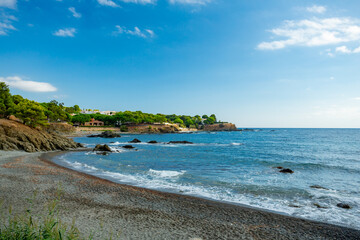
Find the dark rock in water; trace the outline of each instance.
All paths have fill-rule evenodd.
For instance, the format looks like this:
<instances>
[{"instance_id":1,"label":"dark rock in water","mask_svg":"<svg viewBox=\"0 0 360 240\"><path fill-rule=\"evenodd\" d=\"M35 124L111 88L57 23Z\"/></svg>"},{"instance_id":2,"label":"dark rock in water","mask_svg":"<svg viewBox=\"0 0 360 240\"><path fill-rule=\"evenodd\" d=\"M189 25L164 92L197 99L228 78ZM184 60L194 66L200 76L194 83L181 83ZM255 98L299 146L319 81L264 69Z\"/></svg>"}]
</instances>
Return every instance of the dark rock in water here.
<instances>
[{"instance_id":1,"label":"dark rock in water","mask_svg":"<svg viewBox=\"0 0 360 240\"><path fill-rule=\"evenodd\" d=\"M278 172L285 173L290 173L290 174L294 173L294 171L290 169L286 168L288 169L283 169Z\"/></svg>"},{"instance_id":2,"label":"dark rock in water","mask_svg":"<svg viewBox=\"0 0 360 240\"><path fill-rule=\"evenodd\" d=\"M283 167L279 166L275 167L272 167L278 169L283 169Z\"/></svg>"},{"instance_id":3,"label":"dark rock in water","mask_svg":"<svg viewBox=\"0 0 360 240\"><path fill-rule=\"evenodd\" d=\"M106 152L98 152L95 154L100 155L108 155L110 153Z\"/></svg>"},{"instance_id":4,"label":"dark rock in water","mask_svg":"<svg viewBox=\"0 0 360 240\"><path fill-rule=\"evenodd\" d=\"M317 203L312 204L318 208L327 209L327 207L322 206Z\"/></svg>"},{"instance_id":5,"label":"dark rock in water","mask_svg":"<svg viewBox=\"0 0 360 240\"><path fill-rule=\"evenodd\" d=\"M148 142L150 144L155 144L159 142L153 140Z\"/></svg>"},{"instance_id":6,"label":"dark rock in water","mask_svg":"<svg viewBox=\"0 0 360 240\"><path fill-rule=\"evenodd\" d=\"M347 209L351 209L350 205L342 203L338 203L337 206L337 207Z\"/></svg>"},{"instance_id":7,"label":"dark rock in water","mask_svg":"<svg viewBox=\"0 0 360 240\"><path fill-rule=\"evenodd\" d=\"M327 188L323 187L319 185L314 185L310 186L310 188L319 189L330 190Z\"/></svg>"},{"instance_id":8,"label":"dark rock in water","mask_svg":"<svg viewBox=\"0 0 360 240\"><path fill-rule=\"evenodd\" d=\"M120 135L111 131L105 131L100 134L96 135L90 135L86 137L94 137L109 138L114 138L121 137Z\"/></svg>"},{"instance_id":9,"label":"dark rock in water","mask_svg":"<svg viewBox=\"0 0 360 240\"><path fill-rule=\"evenodd\" d=\"M136 148L131 145L125 145L121 147L127 149L131 149Z\"/></svg>"},{"instance_id":10,"label":"dark rock in water","mask_svg":"<svg viewBox=\"0 0 360 240\"><path fill-rule=\"evenodd\" d=\"M140 140L135 138L136 139L134 139L128 143L141 143L141 141Z\"/></svg>"},{"instance_id":11,"label":"dark rock in water","mask_svg":"<svg viewBox=\"0 0 360 240\"><path fill-rule=\"evenodd\" d=\"M167 144L194 144L192 142L186 141L171 141Z\"/></svg>"},{"instance_id":12,"label":"dark rock in water","mask_svg":"<svg viewBox=\"0 0 360 240\"><path fill-rule=\"evenodd\" d=\"M292 204L289 204L289 207L298 208L300 208L300 206Z\"/></svg>"},{"instance_id":13,"label":"dark rock in water","mask_svg":"<svg viewBox=\"0 0 360 240\"><path fill-rule=\"evenodd\" d=\"M104 144L105 145L98 144L98 146L97 144L93 150L94 151L110 152L112 152L112 151L108 145Z\"/></svg>"},{"instance_id":14,"label":"dark rock in water","mask_svg":"<svg viewBox=\"0 0 360 240\"><path fill-rule=\"evenodd\" d=\"M77 147L82 148L84 147L84 145L80 143L76 143Z\"/></svg>"}]
</instances>

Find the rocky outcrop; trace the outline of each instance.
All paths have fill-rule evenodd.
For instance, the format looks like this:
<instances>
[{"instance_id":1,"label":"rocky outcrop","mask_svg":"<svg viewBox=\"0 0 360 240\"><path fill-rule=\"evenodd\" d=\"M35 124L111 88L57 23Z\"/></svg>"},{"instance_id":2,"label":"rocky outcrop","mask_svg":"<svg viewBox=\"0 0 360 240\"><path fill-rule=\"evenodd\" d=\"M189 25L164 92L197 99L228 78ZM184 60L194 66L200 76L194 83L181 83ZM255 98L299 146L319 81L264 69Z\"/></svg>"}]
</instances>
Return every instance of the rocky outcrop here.
<instances>
[{"instance_id":1,"label":"rocky outcrop","mask_svg":"<svg viewBox=\"0 0 360 240\"><path fill-rule=\"evenodd\" d=\"M83 146L80 144L75 142L71 139L61 136L57 133L40 128L32 128L25 125L19 122L5 119L0 119L0 150L7 150L5 151L17 150L29 152L47 151L60 150L65 150L74 149Z\"/></svg>"},{"instance_id":2,"label":"rocky outcrop","mask_svg":"<svg viewBox=\"0 0 360 240\"><path fill-rule=\"evenodd\" d=\"M89 137L93 137L108 138L116 138L121 137L120 134L114 133L116 132L109 131L105 131L100 134L86 136Z\"/></svg>"},{"instance_id":3,"label":"rocky outcrop","mask_svg":"<svg viewBox=\"0 0 360 240\"><path fill-rule=\"evenodd\" d=\"M67 123L50 123L45 129L49 132L53 132L58 134L61 135L68 135L73 133L76 132L76 128L71 125Z\"/></svg>"},{"instance_id":4,"label":"rocky outcrop","mask_svg":"<svg viewBox=\"0 0 360 240\"><path fill-rule=\"evenodd\" d=\"M93 151L104 152L112 152L112 151L108 145L104 144L105 145L97 144L93 150Z\"/></svg>"},{"instance_id":5,"label":"rocky outcrop","mask_svg":"<svg viewBox=\"0 0 360 240\"><path fill-rule=\"evenodd\" d=\"M238 130L235 125L236 124L228 123L218 123L220 124L205 125L203 130L206 131L236 131Z\"/></svg>"},{"instance_id":6,"label":"rocky outcrop","mask_svg":"<svg viewBox=\"0 0 360 240\"><path fill-rule=\"evenodd\" d=\"M136 148L131 145L125 145L123 146L121 147L123 148L128 149L132 149Z\"/></svg>"},{"instance_id":7,"label":"rocky outcrop","mask_svg":"<svg viewBox=\"0 0 360 240\"><path fill-rule=\"evenodd\" d=\"M147 142L150 144L157 144L158 142L154 140Z\"/></svg>"},{"instance_id":8,"label":"rocky outcrop","mask_svg":"<svg viewBox=\"0 0 360 240\"><path fill-rule=\"evenodd\" d=\"M141 143L141 141L140 140L135 138L135 140L134 138L131 142L130 140L129 143Z\"/></svg>"}]
</instances>

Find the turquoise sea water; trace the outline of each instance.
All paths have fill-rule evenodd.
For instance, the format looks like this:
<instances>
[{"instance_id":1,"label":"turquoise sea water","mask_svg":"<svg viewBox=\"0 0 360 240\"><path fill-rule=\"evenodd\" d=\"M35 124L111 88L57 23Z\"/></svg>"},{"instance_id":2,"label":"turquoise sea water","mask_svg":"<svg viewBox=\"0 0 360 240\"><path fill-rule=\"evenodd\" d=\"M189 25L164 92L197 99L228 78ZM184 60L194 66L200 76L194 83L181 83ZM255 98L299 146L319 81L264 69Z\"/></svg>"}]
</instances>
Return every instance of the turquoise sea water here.
<instances>
[{"instance_id":1,"label":"turquoise sea water","mask_svg":"<svg viewBox=\"0 0 360 240\"><path fill-rule=\"evenodd\" d=\"M92 152L74 152L59 156L55 160L58 164L117 182L136 186L189 195L237 204L243 204L294 216L360 229L360 129L260 129L255 131L239 132L223 132L211 133L203 132L190 134L124 135L120 138L111 139L95 138L75 138L75 141L83 143L90 148L99 143L109 145L118 152L105 156L97 155ZM120 148L136 137L143 143L132 144L138 151ZM194 141L194 145L173 145L164 143L178 140ZM293 169L294 174L279 173L277 166ZM349 204L352 209L343 209L336 206L340 202ZM319 185L327 189L309 188L313 185ZM157 140L160 144L146 144L151 140Z\"/></svg>"}]
</instances>

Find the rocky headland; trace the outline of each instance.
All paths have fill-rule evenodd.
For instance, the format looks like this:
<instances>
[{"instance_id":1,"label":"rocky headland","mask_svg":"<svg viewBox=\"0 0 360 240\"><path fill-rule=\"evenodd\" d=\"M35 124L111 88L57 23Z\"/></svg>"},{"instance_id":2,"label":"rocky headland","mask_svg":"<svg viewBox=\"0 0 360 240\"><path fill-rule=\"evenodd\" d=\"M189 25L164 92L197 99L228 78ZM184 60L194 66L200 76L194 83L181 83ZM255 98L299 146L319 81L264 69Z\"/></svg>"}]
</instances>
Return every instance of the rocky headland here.
<instances>
[{"instance_id":1,"label":"rocky headland","mask_svg":"<svg viewBox=\"0 0 360 240\"><path fill-rule=\"evenodd\" d=\"M61 126L60 128L55 126L51 126L44 128L32 128L25 125L17 121L10 120L4 119L0 119L0 150L10 151L13 150L17 150L29 152L51 151L58 150L68 150L77 148L82 147L82 145L73 141L73 140L66 137L60 135L57 131L61 131L62 128L66 129L70 131L72 127L68 129L68 126Z\"/></svg>"}]
</instances>

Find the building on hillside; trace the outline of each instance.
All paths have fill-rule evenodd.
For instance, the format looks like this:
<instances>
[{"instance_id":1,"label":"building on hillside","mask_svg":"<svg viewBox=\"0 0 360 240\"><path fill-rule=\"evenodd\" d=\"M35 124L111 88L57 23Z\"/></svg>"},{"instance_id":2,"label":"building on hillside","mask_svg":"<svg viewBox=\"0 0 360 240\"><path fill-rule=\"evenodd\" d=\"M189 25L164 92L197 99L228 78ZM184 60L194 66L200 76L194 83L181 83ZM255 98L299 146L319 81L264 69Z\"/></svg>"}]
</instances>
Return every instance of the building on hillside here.
<instances>
[{"instance_id":1,"label":"building on hillside","mask_svg":"<svg viewBox=\"0 0 360 240\"><path fill-rule=\"evenodd\" d=\"M84 126L104 126L104 122L96 120L93 118L88 122L86 122L85 121Z\"/></svg>"},{"instance_id":2,"label":"building on hillside","mask_svg":"<svg viewBox=\"0 0 360 240\"><path fill-rule=\"evenodd\" d=\"M111 116L116 114L116 111L101 111L100 113L104 115L108 115Z\"/></svg>"}]
</instances>

